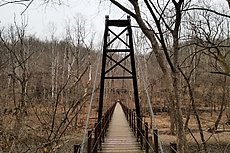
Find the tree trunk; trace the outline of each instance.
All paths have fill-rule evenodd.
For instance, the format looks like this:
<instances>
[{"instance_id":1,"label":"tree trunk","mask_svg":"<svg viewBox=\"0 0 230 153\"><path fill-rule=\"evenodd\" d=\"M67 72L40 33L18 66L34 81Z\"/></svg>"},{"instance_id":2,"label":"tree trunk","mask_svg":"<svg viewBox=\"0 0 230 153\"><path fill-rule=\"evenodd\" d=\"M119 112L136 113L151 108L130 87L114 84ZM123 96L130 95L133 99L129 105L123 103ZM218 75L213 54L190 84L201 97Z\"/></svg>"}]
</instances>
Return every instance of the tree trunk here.
<instances>
[{"instance_id":1,"label":"tree trunk","mask_svg":"<svg viewBox=\"0 0 230 153\"><path fill-rule=\"evenodd\" d=\"M52 101L54 98L54 94L55 86L54 84L55 80L54 82L55 78L55 64L54 53L54 49L53 44L51 49L52 53L52 57L53 56L51 60L51 97Z\"/></svg>"},{"instance_id":2,"label":"tree trunk","mask_svg":"<svg viewBox=\"0 0 230 153\"><path fill-rule=\"evenodd\" d=\"M213 130L217 130L218 126L223 115L224 109L225 111L226 103L226 85L227 81L226 77L228 76L224 76L224 83L222 89L223 87L223 93L221 106L219 114L217 120L215 121L214 128Z\"/></svg>"},{"instance_id":3,"label":"tree trunk","mask_svg":"<svg viewBox=\"0 0 230 153\"><path fill-rule=\"evenodd\" d=\"M198 128L200 133L200 137L204 148L205 153L207 153L207 146L206 144L204 135L201 123L200 118L195 105L194 94L194 93L189 83L189 80L186 80L188 84L189 90L189 94L192 104L193 111L195 115L197 122Z\"/></svg>"},{"instance_id":4,"label":"tree trunk","mask_svg":"<svg viewBox=\"0 0 230 153\"><path fill-rule=\"evenodd\" d=\"M172 91L169 91L168 96L169 94L168 98L169 96L168 104L169 102L169 110L170 124L170 132L172 135L176 135L176 122L175 107L175 103L172 93Z\"/></svg>"},{"instance_id":5,"label":"tree trunk","mask_svg":"<svg viewBox=\"0 0 230 153\"><path fill-rule=\"evenodd\" d=\"M177 138L178 149L178 153L186 153L186 137L184 127L183 118L183 114L182 114L180 98L179 91L179 74L177 70L176 72L172 72L173 84L174 91L175 103L175 110L176 122Z\"/></svg>"}]
</instances>

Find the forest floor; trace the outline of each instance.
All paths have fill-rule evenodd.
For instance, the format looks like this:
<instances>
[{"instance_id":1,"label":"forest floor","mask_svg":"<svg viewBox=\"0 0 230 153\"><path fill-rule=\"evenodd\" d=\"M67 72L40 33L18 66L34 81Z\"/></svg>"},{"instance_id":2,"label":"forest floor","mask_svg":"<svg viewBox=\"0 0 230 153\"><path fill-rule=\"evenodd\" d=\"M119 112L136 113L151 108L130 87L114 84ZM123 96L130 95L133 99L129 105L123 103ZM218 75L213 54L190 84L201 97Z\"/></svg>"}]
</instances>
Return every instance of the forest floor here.
<instances>
[{"instance_id":1,"label":"forest floor","mask_svg":"<svg viewBox=\"0 0 230 153\"><path fill-rule=\"evenodd\" d=\"M219 132L214 133L208 132L208 128L209 129L214 126L215 121L217 117L217 114L203 113L199 114L202 123L202 127L205 139L207 146L208 153L230 153L230 125L226 125L225 123L227 120L226 116L224 114L223 116L217 131ZM158 128L161 142L163 147L164 153L171 153L170 150L170 143L176 143L176 136L171 135L169 127L170 127L170 122L169 117L167 113L159 113L155 115L155 119L153 119L153 124L156 123L156 127ZM188 146L189 153L202 153L204 152L202 142L201 144L200 134L197 126L195 117L191 116L188 126L191 132L190 133L187 129L186 134L186 135ZM200 152L199 150L199 146L200 148ZM150 119L145 119L148 120Z\"/></svg>"}]
</instances>

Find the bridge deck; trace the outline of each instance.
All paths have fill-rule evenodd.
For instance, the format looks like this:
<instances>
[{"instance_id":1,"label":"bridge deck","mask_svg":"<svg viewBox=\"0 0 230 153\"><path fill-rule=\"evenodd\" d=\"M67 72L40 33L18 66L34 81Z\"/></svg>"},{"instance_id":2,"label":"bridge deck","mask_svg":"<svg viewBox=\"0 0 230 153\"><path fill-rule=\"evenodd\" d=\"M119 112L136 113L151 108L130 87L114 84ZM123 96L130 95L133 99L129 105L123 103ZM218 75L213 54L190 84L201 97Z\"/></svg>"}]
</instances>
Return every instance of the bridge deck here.
<instances>
[{"instance_id":1,"label":"bridge deck","mask_svg":"<svg viewBox=\"0 0 230 153\"><path fill-rule=\"evenodd\" d=\"M122 109L120 104L118 103L115 108L114 113L111 120L106 137L105 136L105 141L106 142L102 143L102 150L98 152L103 153L143 153L143 152L140 148L140 146L132 132L129 126L124 113Z\"/></svg>"}]
</instances>

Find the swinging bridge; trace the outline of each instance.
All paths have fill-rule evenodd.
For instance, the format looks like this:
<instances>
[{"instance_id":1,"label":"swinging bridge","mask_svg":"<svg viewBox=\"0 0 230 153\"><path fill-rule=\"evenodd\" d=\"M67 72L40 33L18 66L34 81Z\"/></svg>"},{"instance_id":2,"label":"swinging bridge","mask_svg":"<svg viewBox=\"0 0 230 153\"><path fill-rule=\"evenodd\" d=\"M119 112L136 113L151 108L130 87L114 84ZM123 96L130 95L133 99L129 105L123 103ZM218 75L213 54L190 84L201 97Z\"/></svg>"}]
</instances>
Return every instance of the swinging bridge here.
<instances>
[{"instance_id":1,"label":"swinging bridge","mask_svg":"<svg viewBox=\"0 0 230 153\"><path fill-rule=\"evenodd\" d=\"M130 16L125 20L110 20L108 16L106 16L105 23L103 50L101 70L100 86L99 101L97 122L95 124L93 129L88 129L88 126L90 115L93 99L93 93L90 102L88 115L85 128L85 132L82 144L76 145L74 147L74 153L98 153L148 153L152 152L156 153L163 152L156 127L149 126L147 122L143 121L140 109L140 104L138 92L137 78L134 55L133 41ZM125 101L120 97L121 99L113 100L107 110L103 110L105 89L105 84L106 80L131 80L133 94L134 108L129 107ZM146 92L148 100L148 106L152 117L154 116L149 97L146 88ZM122 75L118 73L114 74L114 70L118 67L122 70ZM113 55L117 53L122 54L122 58L117 60ZM120 47L113 45L116 41L119 41ZM122 31L117 33L116 28L122 28ZM115 92L127 92L125 89ZM92 90L95 91L95 83ZM122 38L125 34L126 40ZM125 62L129 62L129 67L128 64L124 64ZM96 75L95 82L98 79ZM112 39L109 38L113 35ZM97 66L97 71L99 66ZM144 77L140 79L144 79Z\"/></svg>"}]
</instances>

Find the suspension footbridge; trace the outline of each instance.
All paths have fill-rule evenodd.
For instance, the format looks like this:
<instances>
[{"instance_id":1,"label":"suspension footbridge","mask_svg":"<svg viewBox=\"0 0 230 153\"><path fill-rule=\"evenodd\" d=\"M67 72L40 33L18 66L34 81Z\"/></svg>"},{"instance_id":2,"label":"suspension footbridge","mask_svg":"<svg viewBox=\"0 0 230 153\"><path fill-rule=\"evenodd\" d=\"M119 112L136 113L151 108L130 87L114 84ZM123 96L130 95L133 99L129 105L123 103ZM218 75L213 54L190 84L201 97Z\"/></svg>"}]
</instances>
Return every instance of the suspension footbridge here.
<instances>
[{"instance_id":1,"label":"suspension footbridge","mask_svg":"<svg viewBox=\"0 0 230 153\"><path fill-rule=\"evenodd\" d=\"M130 17L125 20L111 20L106 15L102 60L99 98L98 103L98 117L93 129L88 129L89 120L92 108L92 104L94 100L94 93L96 86L97 75L95 76L92 95L90 102L83 140L81 144L75 146L74 153L112 153L154 153L163 152L159 139L157 130L155 125L153 130L151 129L147 122L143 121L140 109L139 94L138 90L136 70L135 65L133 44ZM133 107L128 106L126 102L122 100L113 103L109 101L110 104L104 107L105 84L106 80L116 80L131 80L133 90ZM150 101L148 101L151 117L154 116ZM120 48L112 44L118 41L118 44L122 44ZM118 73L114 74L112 73L119 68L122 74ZM121 59L116 58L115 54L122 54ZM121 28L120 32L114 31L114 28ZM96 69L96 74L98 74L98 65ZM125 35L126 41L121 37ZM108 37L114 35L111 39ZM123 64L126 62L130 64Z\"/></svg>"}]
</instances>

